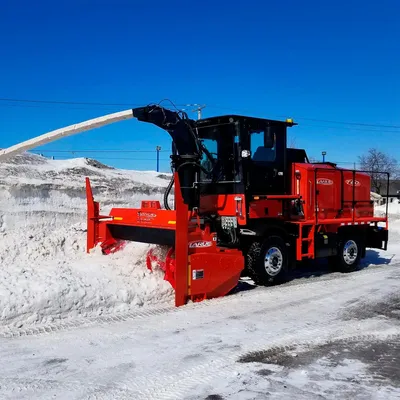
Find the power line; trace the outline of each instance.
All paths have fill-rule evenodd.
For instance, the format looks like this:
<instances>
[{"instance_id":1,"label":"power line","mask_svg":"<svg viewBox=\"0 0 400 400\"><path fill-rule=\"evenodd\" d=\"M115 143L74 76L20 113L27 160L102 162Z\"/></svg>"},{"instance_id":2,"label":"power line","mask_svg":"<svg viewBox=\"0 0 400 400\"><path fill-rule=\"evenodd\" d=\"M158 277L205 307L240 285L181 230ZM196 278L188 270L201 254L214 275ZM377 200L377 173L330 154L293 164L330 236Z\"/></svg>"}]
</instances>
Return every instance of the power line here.
<instances>
[{"instance_id":1,"label":"power line","mask_svg":"<svg viewBox=\"0 0 400 400\"><path fill-rule=\"evenodd\" d=\"M387 128L400 129L400 125L395 125L375 124L371 124L356 122L350 122L338 121L328 120L313 118L297 116L297 117L293 116L295 120L308 120L310 121L321 122L339 124L346 125L361 126L370 127L383 128ZM222 109L230 111L237 112L250 111L243 109L239 109L228 107L217 105L208 104L207 107L211 108ZM276 115L277 118L287 118L287 115Z\"/></svg>"},{"instance_id":2,"label":"power line","mask_svg":"<svg viewBox=\"0 0 400 400\"><path fill-rule=\"evenodd\" d=\"M390 130L372 129L356 127L330 126L324 125L306 124L308 123L304 124L301 124L301 127L309 127L326 129L347 130L351 130L367 132L386 133L394 133L398 134L400 132L396 130Z\"/></svg>"},{"instance_id":3,"label":"power line","mask_svg":"<svg viewBox=\"0 0 400 400\"><path fill-rule=\"evenodd\" d=\"M193 106L197 107L191 112L197 112L198 119L199 121L202 117L202 111L206 106L207 105L202 105L194 104Z\"/></svg>"},{"instance_id":4,"label":"power line","mask_svg":"<svg viewBox=\"0 0 400 400\"><path fill-rule=\"evenodd\" d=\"M122 160L129 161L150 161L154 162L155 159L153 158L139 158L119 157L96 157L97 160ZM56 158L61 159L70 159L74 157L63 156L59 156ZM170 161L170 159L161 158L158 160L163 161ZM89 158L87 157L81 157L84 158ZM51 157L47 157L45 158L49 158Z\"/></svg>"},{"instance_id":5,"label":"power line","mask_svg":"<svg viewBox=\"0 0 400 400\"><path fill-rule=\"evenodd\" d=\"M140 158L118 157L106 157L101 156L97 157L100 159L117 160L134 160L132 161L139 160L153 160L154 162L154 158ZM335 161L329 160L326 162L330 162L336 164L349 164L354 165L354 163L358 164L358 162L352 161ZM32 153L38 154L49 153L54 153L51 151L42 152L38 151L33 151ZM77 151L60 151L60 153L76 153ZM67 155L60 155L59 158L72 158ZM168 158L160 158L160 161L170 161L170 159ZM315 157L311 157L312 161L317 159ZM84 152L83 150L78 152ZM126 151L121 151L124 153Z\"/></svg>"},{"instance_id":6,"label":"power line","mask_svg":"<svg viewBox=\"0 0 400 400\"><path fill-rule=\"evenodd\" d=\"M29 152L36 154L46 154L61 153L67 155L61 155L58 157L68 157L68 154L72 155L76 153L135 153L133 154L142 153L154 153L154 150L131 150L109 149L91 149L93 150L85 149L81 149L77 150L74 149L70 150L42 150L44 151L37 150L33 150ZM354 164L354 161L329 161L336 164ZM112 159L131 159L140 160L135 158L126 158L116 157ZM159 152L166 153L172 153L168 150L159 150ZM170 160L167 158L159 159L162 160ZM103 155L97 157L104 159ZM146 158L145 160L152 160L152 158ZM316 159L316 157L311 157L312 159Z\"/></svg>"},{"instance_id":7,"label":"power line","mask_svg":"<svg viewBox=\"0 0 400 400\"><path fill-rule=\"evenodd\" d=\"M73 149L74 150L45 150L41 151L37 150L31 152L36 153L84 153L82 152L91 153L154 153L154 150L118 150L120 149L113 150L103 149L95 150L97 149L89 150L81 149L77 150ZM166 150L160 150L160 152L166 152L170 153L170 151Z\"/></svg>"},{"instance_id":8,"label":"power line","mask_svg":"<svg viewBox=\"0 0 400 400\"><path fill-rule=\"evenodd\" d=\"M355 122L349 122L337 121L318 119L314 118L302 117L297 117L297 119L304 120L320 122L330 123L347 125L358 126L372 127L383 128L391 128L400 129L400 125L393 125L375 124L371 124Z\"/></svg>"},{"instance_id":9,"label":"power line","mask_svg":"<svg viewBox=\"0 0 400 400\"><path fill-rule=\"evenodd\" d=\"M96 106L107 107L128 106L126 107L139 106L143 106L143 104L118 102L113 103L99 102L64 101L56 100L26 99L10 98L0 98L0 102L9 102L15 104L5 104L5 106L22 106L26 107L26 105L22 105L17 103L28 103L42 105L42 104L65 105L69 106L73 105ZM329 120L299 116L294 119L301 120L319 122L334 124L366 127L383 128L400 129L400 125L375 124L349 121L341 121ZM208 108L223 109L236 112L247 111L244 109L239 109L217 105L208 104ZM189 104L176 104L177 107L189 107L200 106L197 104ZM286 118L286 116L279 115L278 118Z\"/></svg>"},{"instance_id":10,"label":"power line","mask_svg":"<svg viewBox=\"0 0 400 400\"><path fill-rule=\"evenodd\" d=\"M76 105L83 105L106 106L141 106L144 104L126 103L115 103L93 102L86 102L68 101L48 100L26 99L4 98L0 98L0 101L6 102L25 103L30 103L49 104L53 104Z\"/></svg>"},{"instance_id":11,"label":"power line","mask_svg":"<svg viewBox=\"0 0 400 400\"><path fill-rule=\"evenodd\" d=\"M136 104L138 103L117 103L95 102L86 102L70 101L50 100L28 99L3 98L2 98L0 98L0 102L23 103L45 104L68 105L77 105L100 106L125 106L130 107L134 106L141 107L145 103ZM198 104L187 103L185 104L175 104L171 102L173 105L180 107L191 107L198 106ZM168 99L165 99L157 104L160 104ZM148 104L156 104L154 101Z\"/></svg>"},{"instance_id":12,"label":"power line","mask_svg":"<svg viewBox=\"0 0 400 400\"><path fill-rule=\"evenodd\" d=\"M58 109L65 110L100 110L99 106L87 106L83 107L83 106L79 107L79 106L74 107L69 105L57 104L22 104L15 103L13 104L0 103L0 107L8 108L17 107L29 108L42 109L55 109L55 107L62 107ZM102 111L107 110L111 110L109 111L115 110L116 106L103 106L105 107L101 108Z\"/></svg>"}]
</instances>

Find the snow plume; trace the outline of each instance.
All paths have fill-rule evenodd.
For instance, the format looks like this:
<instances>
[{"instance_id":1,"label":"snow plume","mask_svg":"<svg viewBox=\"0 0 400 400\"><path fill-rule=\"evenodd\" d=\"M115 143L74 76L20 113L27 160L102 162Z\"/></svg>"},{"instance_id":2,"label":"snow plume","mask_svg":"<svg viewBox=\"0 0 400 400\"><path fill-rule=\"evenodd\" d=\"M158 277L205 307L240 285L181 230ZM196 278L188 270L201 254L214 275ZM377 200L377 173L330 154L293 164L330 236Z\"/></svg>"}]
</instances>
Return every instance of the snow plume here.
<instances>
[{"instance_id":1,"label":"snow plume","mask_svg":"<svg viewBox=\"0 0 400 400\"><path fill-rule=\"evenodd\" d=\"M172 302L173 292L168 282L163 280L163 272L156 270L149 272L145 264L145 258L149 245L131 242L121 252L105 257L97 249L90 254L86 254L86 203L83 178L88 175L92 180L96 199L106 203L105 213L113 206L124 207L137 207L141 199L151 197L161 200L163 189L168 183L169 176L160 176L152 172L142 172L124 171L113 169L93 160L79 159L56 161L33 155L16 156L7 163L0 164L0 325L21 326L80 316L85 317L131 310L141 307L149 307Z\"/></svg>"}]
</instances>

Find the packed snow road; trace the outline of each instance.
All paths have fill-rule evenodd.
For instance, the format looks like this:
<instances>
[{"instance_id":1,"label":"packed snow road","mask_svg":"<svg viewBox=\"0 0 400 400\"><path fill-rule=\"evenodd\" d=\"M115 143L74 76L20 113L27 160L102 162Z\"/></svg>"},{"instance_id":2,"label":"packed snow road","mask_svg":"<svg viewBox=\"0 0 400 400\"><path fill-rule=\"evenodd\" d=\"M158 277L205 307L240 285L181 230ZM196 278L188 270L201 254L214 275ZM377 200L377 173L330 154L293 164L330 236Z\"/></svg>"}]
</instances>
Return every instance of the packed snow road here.
<instances>
[{"instance_id":1,"label":"packed snow road","mask_svg":"<svg viewBox=\"0 0 400 400\"><path fill-rule=\"evenodd\" d=\"M330 398L363 398L400 398L400 365L392 361L400 356L400 316L398 308L400 300L400 265L395 264L370 267L349 275L330 274L317 278L296 280L286 285L244 291L225 298L121 321L14 338L0 338L1 398L30 399L60 398L65 399L126 399L197 399ZM386 364L377 365L376 357L380 357ZM374 358L374 348L380 349Z\"/></svg>"}]
</instances>

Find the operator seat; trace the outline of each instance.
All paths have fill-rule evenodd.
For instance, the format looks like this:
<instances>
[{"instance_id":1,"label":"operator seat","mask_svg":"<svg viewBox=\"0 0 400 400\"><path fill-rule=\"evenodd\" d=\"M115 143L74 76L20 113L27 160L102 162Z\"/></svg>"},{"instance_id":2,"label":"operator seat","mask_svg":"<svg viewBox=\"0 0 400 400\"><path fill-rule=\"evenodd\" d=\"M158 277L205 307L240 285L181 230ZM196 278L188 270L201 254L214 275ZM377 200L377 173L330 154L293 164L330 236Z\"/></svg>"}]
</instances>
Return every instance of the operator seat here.
<instances>
[{"instance_id":1,"label":"operator seat","mask_svg":"<svg viewBox=\"0 0 400 400\"><path fill-rule=\"evenodd\" d=\"M274 148L267 148L263 146L259 146L261 147L258 147L254 154L252 158L254 162L274 162L276 157L275 150Z\"/></svg>"}]
</instances>

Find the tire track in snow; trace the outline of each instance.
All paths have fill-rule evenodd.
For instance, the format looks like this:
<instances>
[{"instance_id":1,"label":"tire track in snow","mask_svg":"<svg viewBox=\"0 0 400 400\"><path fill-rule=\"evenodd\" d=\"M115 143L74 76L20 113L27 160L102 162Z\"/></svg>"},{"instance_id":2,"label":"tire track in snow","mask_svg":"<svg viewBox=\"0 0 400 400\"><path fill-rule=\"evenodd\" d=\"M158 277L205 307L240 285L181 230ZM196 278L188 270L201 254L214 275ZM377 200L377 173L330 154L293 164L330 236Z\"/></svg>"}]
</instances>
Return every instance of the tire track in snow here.
<instances>
[{"instance_id":1,"label":"tire track in snow","mask_svg":"<svg viewBox=\"0 0 400 400\"><path fill-rule=\"evenodd\" d=\"M92 392L83 396L88 399L102 399L105 393L107 393L108 399L132 399L135 393L127 389L115 387L108 385L97 384L92 382L68 381L55 380L37 379L15 378L6 377L8 378L0 378L0 393L8 391L14 393L31 392L36 393L54 391L60 393L60 391L67 392Z\"/></svg>"},{"instance_id":2,"label":"tire track in snow","mask_svg":"<svg viewBox=\"0 0 400 400\"><path fill-rule=\"evenodd\" d=\"M182 400L192 388L201 382L203 384L210 383L217 378L232 378L237 368L237 362L240 357L255 352L275 354L285 352L294 346L314 346L326 344L339 340L349 343L356 341L375 340L386 340L400 337L400 331L372 332L368 334L357 335L354 331L359 331L360 327L352 328L348 334L331 337L336 331L345 329L348 324L343 322L334 325L330 324L302 333L301 331L272 341L265 339L249 345L243 350L235 352L226 357L221 357L210 362L201 364L176 374L162 377L157 375L135 379L128 379L120 383L116 382L112 385L105 385L94 382L36 379L13 378L9 377L0 378L0 393L5 390L13 392L31 392L39 394L46 391L59 391L80 392L79 398L90 399L111 399Z\"/></svg>"},{"instance_id":3,"label":"tire track in snow","mask_svg":"<svg viewBox=\"0 0 400 400\"><path fill-rule=\"evenodd\" d=\"M286 288L290 288L291 295L294 291L298 291L307 286L317 286L322 282L329 282L337 280L343 280L344 282L353 281L359 278L359 274L376 275L388 273L388 269L396 271L395 267L399 267L400 263L395 263L386 268L379 266L372 266L350 274L336 274L324 275L305 282L294 280L282 285L262 288L262 287L253 290L241 292L228 296L222 298L207 300L200 303L190 304L177 308L173 306L160 308L152 308L142 311L124 313L119 315L109 316L94 317L82 319L77 319L56 324L55 323L28 327L24 329L7 328L0 331L0 338L16 338L30 336L36 336L50 334L68 330L104 325L106 326L111 324L137 320L159 316L164 314L191 311L195 309L199 310L213 306L222 305L240 297L240 301L252 300L252 298L284 291ZM324 294L333 294L332 289L327 288ZM310 301L314 300L322 295L309 297ZM298 300L286 305L297 304ZM266 311L271 308L265 307Z\"/></svg>"},{"instance_id":4,"label":"tire track in snow","mask_svg":"<svg viewBox=\"0 0 400 400\"><path fill-rule=\"evenodd\" d=\"M228 356L221 357L195 366L176 374L165 376L161 376L157 371L153 371L152 375L115 382L111 385L104 385L94 382L83 382L79 381L13 378L9 377L0 378L1 391L10 389L14 392L18 390L29 391L36 393L46 391L55 391L85 392L84 398L91 399L123 399L127 398L142 399L182 399L196 384L210 382L218 375L232 378L237 366L237 360L242 356L252 352L260 351L264 353L268 351L271 355L286 351L294 345L315 345L328 343L333 337L337 340L344 339L348 341L384 338L399 335L399 328L395 327L393 331L388 331L359 335L359 331L367 331L370 326L368 321L349 326L349 321L342 321L335 324L329 320L317 328L312 330L305 324L295 332L271 341L268 337L246 346L241 350L235 351Z\"/></svg>"},{"instance_id":5,"label":"tire track in snow","mask_svg":"<svg viewBox=\"0 0 400 400\"><path fill-rule=\"evenodd\" d=\"M264 340L264 347L260 342L249 347L247 351L233 354L230 356L216 360L214 363L208 363L189 370L182 374L175 377L175 381L169 385L164 383L159 385L159 388L154 388L146 392L143 399L150 400L180 400L186 397L193 388L201 382L202 385L209 384L217 379L225 380L232 379L238 369L237 362L241 357L251 353L257 353L264 354L268 351L271 356L281 354L289 350L294 346L306 346L311 347L333 343L337 341L341 341L345 344L351 344L355 342L368 341L374 340L378 341L395 340L400 338L400 331L394 332L376 332L367 334L359 335L350 334L337 336L333 340L330 332L324 335L326 337L310 340L299 339L297 334L280 341L273 341L274 345L270 346L266 346ZM302 338L315 336L319 330L305 334Z\"/></svg>"},{"instance_id":6,"label":"tire track in snow","mask_svg":"<svg viewBox=\"0 0 400 400\"><path fill-rule=\"evenodd\" d=\"M347 339L347 341L364 340L400 334L400 328L396 327L387 332L379 332L371 334L359 334L360 332L367 332L371 330L371 321L355 322L345 321L337 323L332 323L332 319L327 319L327 322L322 324L314 330L310 330L309 323L306 322L301 325L296 327L296 332L274 341L264 339L248 346L243 350L235 351L229 356L220 358L211 363L207 363L195 369L191 369L187 374L175 376L174 381L179 383L172 383L169 386L165 381L161 386L157 394L152 397L150 394L154 392L154 388L147 394L151 397L142 397L152 399L183 399L188 393L188 391L201 381L214 380L216 373L222 373L226 370L231 379L234 371L236 361L241 356L254 351L264 351L269 349L276 353L284 351L295 344L307 345L311 346L320 343L327 343L333 336L336 340L343 339ZM354 287L348 285L343 291L334 293L331 288L325 288L320 294L312 298L324 298L324 293L335 294L339 296L345 292L354 291ZM381 282L374 280L367 282L361 285L357 284L358 288L363 287L372 287L376 284L381 284L388 276L384 276ZM304 305L304 301L298 299L283 305L279 304L280 309L284 309L293 305ZM344 332L347 334L338 334L337 330ZM354 281L354 276L353 279L349 279L350 282ZM372 324L376 324L376 321L372 321ZM342 308L338 306L338 311Z\"/></svg>"},{"instance_id":7,"label":"tire track in snow","mask_svg":"<svg viewBox=\"0 0 400 400\"><path fill-rule=\"evenodd\" d=\"M13 338L31 336L35 336L47 334L56 333L67 330L90 327L93 326L110 325L110 324L123 322L162 315L177 310L173 307L164 307L166 308L151 309L143 311L126 313L118 315L114 315L88 318L62 322L58 324L55 323L28 327L24 329L15 329L11 328L0 331L0 337L7 338Z\"/></svg>"}]
</instances>

